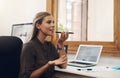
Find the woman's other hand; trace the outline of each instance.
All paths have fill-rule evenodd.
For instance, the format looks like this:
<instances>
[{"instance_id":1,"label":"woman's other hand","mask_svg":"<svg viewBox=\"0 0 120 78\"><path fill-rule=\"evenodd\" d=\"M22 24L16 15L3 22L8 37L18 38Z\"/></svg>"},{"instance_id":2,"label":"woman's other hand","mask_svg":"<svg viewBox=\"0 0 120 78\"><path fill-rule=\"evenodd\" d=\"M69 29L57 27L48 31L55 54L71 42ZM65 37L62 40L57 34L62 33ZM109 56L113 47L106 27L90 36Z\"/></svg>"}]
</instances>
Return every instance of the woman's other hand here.
<instances>
[{"instance_id":1,"label":"woman's other hand","mask_svg":"<svg viewBox=\"0 0 120 78\"><path fill-rule=\"evenodd\" d=\"M68 63L67 62L67 57L68 56L64 55L59 58L55 60L51 61L48 62L49 65L53 65L56 66L64 64Z\"/></svg>"}]
</instances>

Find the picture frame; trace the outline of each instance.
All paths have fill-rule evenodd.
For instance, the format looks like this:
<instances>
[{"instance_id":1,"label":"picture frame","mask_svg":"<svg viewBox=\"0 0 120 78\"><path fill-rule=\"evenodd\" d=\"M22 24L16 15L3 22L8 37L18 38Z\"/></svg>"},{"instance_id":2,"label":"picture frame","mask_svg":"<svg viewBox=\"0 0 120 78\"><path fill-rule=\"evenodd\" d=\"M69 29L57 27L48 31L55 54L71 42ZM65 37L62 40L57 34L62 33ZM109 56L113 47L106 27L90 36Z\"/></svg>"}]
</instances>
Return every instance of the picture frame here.
<instances>
[{"instance_id":1,"label":"picture frame","mask_svg":"<svg viewBox=\"0 0 120 78\"><path fill-rule=\"evenodd\" d=\"M30 41L30 38L32 33L33 27L33 23L23 23L19 24L14 24L12 25L12 29L11 36L15 36L19 38L24 42L22 43L26 43L29 39Z\"/></svg>"}]
</instances>

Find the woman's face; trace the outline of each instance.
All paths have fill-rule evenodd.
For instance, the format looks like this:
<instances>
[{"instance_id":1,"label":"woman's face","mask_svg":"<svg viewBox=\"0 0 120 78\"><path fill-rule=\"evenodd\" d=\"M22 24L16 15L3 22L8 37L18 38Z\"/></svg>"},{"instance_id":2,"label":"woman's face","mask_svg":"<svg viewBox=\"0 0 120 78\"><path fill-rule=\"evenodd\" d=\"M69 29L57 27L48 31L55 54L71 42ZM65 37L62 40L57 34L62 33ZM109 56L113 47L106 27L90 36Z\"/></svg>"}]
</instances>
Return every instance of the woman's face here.
<instances>
[{"instance_id":1,"label":"woman's face","mask_svg":"<svg viewBox=\"0 0 120 78\"><path fill-rule=\"evenodd\" d=\"M54 20L53 16L47 16L43 19L42 24L38 24L37 28L41 31L38 31L42 34L46 35L47 36L52 36L54 32Z\"/></svg>"}]
</instances>

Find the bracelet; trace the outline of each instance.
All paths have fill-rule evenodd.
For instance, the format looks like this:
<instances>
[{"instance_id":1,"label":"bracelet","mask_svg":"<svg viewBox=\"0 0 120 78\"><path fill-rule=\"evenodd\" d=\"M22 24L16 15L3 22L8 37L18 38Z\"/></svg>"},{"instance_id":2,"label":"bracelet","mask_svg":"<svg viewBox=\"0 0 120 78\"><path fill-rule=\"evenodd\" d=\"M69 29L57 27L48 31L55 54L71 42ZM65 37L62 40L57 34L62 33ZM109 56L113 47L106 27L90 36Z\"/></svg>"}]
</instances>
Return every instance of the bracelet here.
<instances>
[{"instance_id":1,"label":"bracelet","mask_svg":"<svg viewBox=\"0 0 120 78\"><path fill-rule=\"evenodd\" d=\"M64 47L60 48L56 48L59 50L64 50Z\"/></svg>"}]
</instances>

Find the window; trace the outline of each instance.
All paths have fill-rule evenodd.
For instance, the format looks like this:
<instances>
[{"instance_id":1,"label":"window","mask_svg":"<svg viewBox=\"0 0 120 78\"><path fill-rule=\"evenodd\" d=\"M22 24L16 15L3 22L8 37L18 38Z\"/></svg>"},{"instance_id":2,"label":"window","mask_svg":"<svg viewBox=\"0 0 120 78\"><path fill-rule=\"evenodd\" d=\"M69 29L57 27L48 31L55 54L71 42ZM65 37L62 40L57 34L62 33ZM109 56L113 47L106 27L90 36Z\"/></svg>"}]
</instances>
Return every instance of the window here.
<instances>
[{"instance_id":1,"label":"window","mask_svg":"<svg viewBox=\"0 0 120 78\"><path fill-rule=\"evenodd\" d=\"M119 10L120 4L120 0L113 0L113 3L111 4L114 4L113 8L114 7L113 13L114 11L114 19L113 17L114 23L113 27L114 29L114 33L113 31L114 37L114 41L66 41L65 44L69 45L68 48L68 53L76 53L77 50L79 45L82 44L86 44L90 45L88 44L99 45L103 45L102 55L107 56L120 56L120 44L119 46L120 40L120 31L119 33L120 29L119 26L120 20L118 16L120 16L120 12ZM51 13L52 14L53 14L55 21L56 25L56 30L57 28L57 23L56 21L58 21L58 6L59 8L58 4L58 0L47 0L47 11ZM57 37L56 38L57 34L53 36L52 39L53 43L55 42ZM108 0L106 4L105 2L106 6L110 1ZM110 28L108 27L104 30L108 30ZM88 0L90 1L92 0ZM64 7L63 9L65 9ZM111 9L110 7L109 9ZM106 36L108 36L107 34ZM104 35L103 37L105 37ZM101 4L100 5L101 7Z\"/></svg>"},{"instance_id":2,"label":"window","mask_svg":"<svg viewBox=\"0 0 120 78\"><path fill-rule=\"evenodd\" d=\"M70 35L69 39L67 40L70 41L86 41L87 39L87 15L88 17L87 13L88 7L87 8L88 4L88 0L59 0L58 4L60 8L58 8L58 31L71 31L75 33L74 35ZM68 8L63 8L66 7Z\"/></svg>"}]
</instances>

